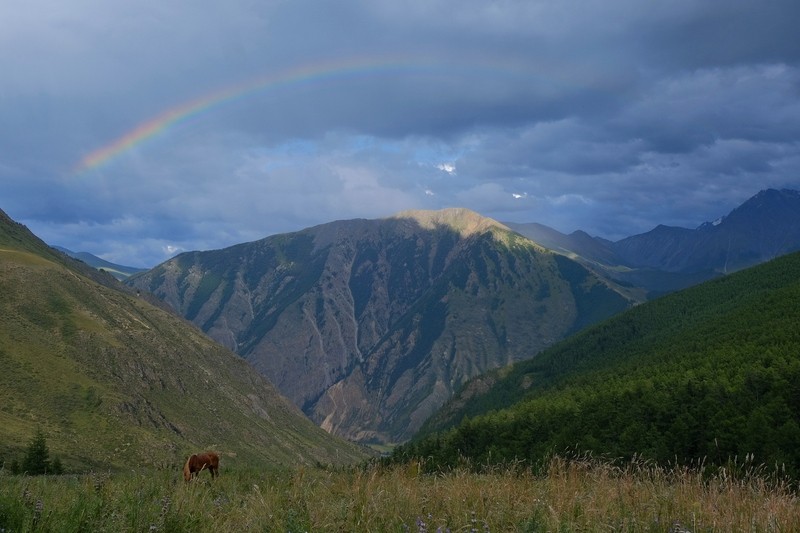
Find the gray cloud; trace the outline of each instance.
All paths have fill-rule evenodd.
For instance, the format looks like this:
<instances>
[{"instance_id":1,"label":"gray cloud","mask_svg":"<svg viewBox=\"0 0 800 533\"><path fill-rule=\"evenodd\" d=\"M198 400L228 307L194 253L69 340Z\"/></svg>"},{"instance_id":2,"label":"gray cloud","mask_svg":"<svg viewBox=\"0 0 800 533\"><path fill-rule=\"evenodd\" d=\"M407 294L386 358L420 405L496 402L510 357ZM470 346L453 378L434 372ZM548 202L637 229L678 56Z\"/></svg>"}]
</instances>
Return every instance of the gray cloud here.
<instances>
[{"instance_id":1,"label":"gray cloud","mask_svg":"<svg viewBox=\"0 0 800 533\"><path fill-rule=\"evenodd\" d=\"M92 0L68 5L50 0L0 4L0 207L50 242L133 265L150 266L179 250L216 248L342 218L387 216L402 209L464 206L501 220L543 222L566 232L579 228L614 239L664 223L691 226L716 218L764 187L800 187L800 51L796 36L800 5L784 0L679 1L654 5L633 0L500 2L436 0L403 2L347 0L335 3L272 1L189 2L185 0L129 2ZM283 80L197 110L87 172L74 172L82 158L169 110L223 90L270 78Z\"/></svg>"}]
</instances>

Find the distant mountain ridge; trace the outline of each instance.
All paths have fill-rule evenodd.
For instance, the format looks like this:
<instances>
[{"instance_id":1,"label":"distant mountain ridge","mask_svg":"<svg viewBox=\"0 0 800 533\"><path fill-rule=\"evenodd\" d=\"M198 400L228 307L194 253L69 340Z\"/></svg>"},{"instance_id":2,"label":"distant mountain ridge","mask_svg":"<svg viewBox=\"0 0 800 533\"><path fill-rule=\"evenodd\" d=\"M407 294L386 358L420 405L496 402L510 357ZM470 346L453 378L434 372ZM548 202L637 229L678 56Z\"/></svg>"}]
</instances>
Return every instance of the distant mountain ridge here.
<instances>
[{"instance_id":1,"label":"distant mountain ridge","mask_svg":"<svg viewBox=\"0 0 800 533\"><path fill-rule=\"evenodd\" d=\"M800 249L800 192L786 189L782 190L768 189L758 193L715 223L705 223L694 230L661 226L647 233L630 237L614 243L613 249L625 264L636 267L654 267L670 272L696 272L707 270L723 273L736 271Z\"/></svg>"},{"instance_id":2,"label":"distant mountain ridge","mask_svg":"<svg viewBox=\"0 0 800 533\"><path fill-rule=\"evenodd\" d=\"M109 273L117 279L121 281L126 279L131 275L148 270L147 269L127 266L117 264L107 261L88 252L75 252L66 248L58 246L52 246L57 250L75 259L82 261L90 266L99 270L103 270Z\"/></svg>"},{"instance_id":3,"label":"distant mountain ridge","mask_svg":"<svg viewBox=\"0 0 800 533\"><path fill-rule=\"evenodd\" d=\"M184 253L128 281L134 287L154 293L214 338L239 353L265 375L313 420L330 432L361 442L390 443L406 440L464 381L489 369L529 357L572 332L627 308L633 301L623 289L601 279L576 262L550 252L499 223L465 209L405 212L385 219L337 221L216 251Z\"/></svg>"},{"instance_id":4,"label":"distant mountain ridge","mask_svg":"<svg viewBox=\"0 0 800 533\"><path fill-rule=\"evenodd\" d=\"M610 278L640 286L657 293L680 289L717 276L743 269L800 249L800 191L768 189L761 191L725 216L692 229L660 225L648 232L613 242L599 238L593 238L580 231L565 235L540 224L525 224L505 223L511 228L551 249L583 261L606 273Z\"/></svg>"},{"instance_id":5,"label":"distant mountain ridge","mask_svg":"<svg viewBox=\"0 0 800 533\"><path fill-rule=\"evenodd\" d=\"M136 468L146 466L177 468L187 452L212 447L221 452L223 464L245 463L277 465L356 462L368 455L361 449L325 433L311 422L264 378L238 356L214 342L184 320L152 305L112 278L51 248L0 210L0 422L0 463L20 458L38 427L46 433L51 454L59 457L68 470Z\"/></svg>"}]
</instances>

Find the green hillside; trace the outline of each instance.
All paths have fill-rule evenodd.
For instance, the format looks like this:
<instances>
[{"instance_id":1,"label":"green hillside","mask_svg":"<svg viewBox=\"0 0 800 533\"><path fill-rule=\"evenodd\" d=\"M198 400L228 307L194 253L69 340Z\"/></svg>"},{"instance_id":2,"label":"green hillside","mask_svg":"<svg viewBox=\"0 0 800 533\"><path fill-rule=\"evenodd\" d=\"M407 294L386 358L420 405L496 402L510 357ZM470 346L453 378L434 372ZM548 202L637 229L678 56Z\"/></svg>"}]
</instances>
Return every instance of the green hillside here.
<instances>
[{"instance_id":1,"label":"green hillside","mask_svg":"<svg viewBox=\"0 0 800 533\"><path fill-rule=\"evenodd\" d=\"M520 459L535 461L554 451L590 451L613 458L627 458L637 455L664 463L698 461L720 464L750 456L756 463L783 464L794 477L800 474L800 336L800 254L794 254L636 307L573 337L529 360L483 377L470 384L422 429L425 435L397 450L393 458L426 457L432 466L447 466L466 456L480 463Z\"/></svg>"},{"instance_id":2,"label":"green hillside","mask_svg":"<svg viewBox=\"0 0 800 533\"><path fill-rule=\"evenodd\" d=\"M38 428L45 432L52 455L58 456L68 470L141 466L175 466L189 451L212 447L222 454L223 462L287 464L325 462L351 462L364 457L362 449L333 438L315 426L238 356L218 345L183 320L133 295L99 284L84 275L69 260L51 249L0 211L0 463L18 458Z\"/></svg>"}]
</instances>

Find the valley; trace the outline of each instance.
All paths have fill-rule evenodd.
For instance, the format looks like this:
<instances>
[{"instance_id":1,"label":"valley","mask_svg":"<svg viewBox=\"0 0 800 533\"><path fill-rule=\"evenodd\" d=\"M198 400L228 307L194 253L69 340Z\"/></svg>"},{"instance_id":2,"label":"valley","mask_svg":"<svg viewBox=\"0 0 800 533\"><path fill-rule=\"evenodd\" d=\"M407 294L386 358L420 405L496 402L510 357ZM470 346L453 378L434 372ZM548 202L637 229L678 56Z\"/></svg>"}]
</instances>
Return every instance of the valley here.
<instances>
[{"instance_id":1,"label":"valley","mask_svg":"<svg viewBox=\"0 0 800 533\"><path fill-rule=\"evenodd\" d=\"M0 533L79 532L548 532L661 533L800 532L800 41L800 2L462 1L105 1L0 3Z\"/></svg>"},{"instance_id":2,"label":"valley","mask_svg":"<svg viewBox=\"0 0 800 533\"><path fill-rule=\"evenodd\" d=\"M548 363L566 371L565 379L584 380L560 347L577 343L672 300L672 296L647 302L666 288L631 282L672 274L699 282L709 276L728 288L739 275L724 274L736 256L757 263L797 247L791 213L798 213L797 192L765 190L714 224L680 232L687 239L707 239L716 231L731 243L724 264L689 255L679 264L630 259L632 242L646 242L649 250L666 228L611 244L579 232L569 237L537 224L517 229L536 232L544 245L498 222L465 209L405 212L385 219L339 221L213 251L184 253L150 270L133 274L124 286L103 271L54 251L4 214L2 221L4 330L1 361L8 380L3 411L8 437L0 453L14 455L37 426L45 426L57 441L53 451L64 455L68 465L117 464L123 450L143 450L150 441L161 451L144 462L154 465L176 462L191 442L222 447L216 433L239 417L254 437L224 446L235 461L299 462L350 462L370 455L350 441L385 451L400 443L424 443L425 436L454 430L460 421L528 398L512 391L536 391L540 371L517 370ZM219 415L220 426L200 428L202 418L186 409L193 403ZM74 451L88 442L81 434L91 425L107 428L93 436L94 457ZM771 322L782 335L782 320L794 320L790 306ZM674 305L657 323L683 324L688 315L670 316ZM724 320L707 326L714 339L729 326ZM626 448L657 455L651 441ZM599 373L609 383L608 373L623 375L632 371L625 366ZM583 346L566 352L603 354L598 347ZM733 302L747 292L747 283L725 298ZM780 239L760 236L777 230L776 223L787 231ZM688 459L692 454L700 442L681 443ZM699 342L698 355L721 348ZM615 337L638 343L641 335L625 333ZM524 377L514 385L503 380L521 371ZM549 409L566 400L542 400ZM681 391L670 370L661 371ZM309 450L290 459L298 445ZM721 457L738 452L732 448L719 451ZM635 325L635 331L662 327ZM725 442L742 440L732 432ZM719 310L702 315L728 316ZM702 327L693 317L687 326Z\"/></svg>"},{"instance_id":3,"label":"valley","mask_svg":"<svg viewBox=\"0 0 800 533\"><path fill-rule=\"evenodd\" d=\"M380 220L343 220L214 251L185 253L127 281L140 292L151 292L220 343L243 356L323 429L346 439L380 447L407 441L468 379L515 362L530 359L554 343L637 304L800 249L800 195L795 191L762 191L714 224L705 224L695 230L663 227L613 243L578 231L569 236L538 224L503 224L465 209L408 212Z\"/></svg>"}]
</instances>

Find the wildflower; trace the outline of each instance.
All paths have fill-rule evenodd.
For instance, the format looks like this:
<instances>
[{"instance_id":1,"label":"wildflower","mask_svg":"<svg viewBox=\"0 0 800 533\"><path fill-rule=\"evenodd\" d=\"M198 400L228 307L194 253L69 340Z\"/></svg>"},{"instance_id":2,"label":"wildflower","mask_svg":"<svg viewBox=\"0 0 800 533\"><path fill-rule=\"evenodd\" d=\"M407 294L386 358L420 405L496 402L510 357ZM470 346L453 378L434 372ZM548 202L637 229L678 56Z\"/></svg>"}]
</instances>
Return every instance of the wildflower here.
<instances>
[{"instance_id":1,"label":"wildflower","mask_svg":"<svg viewBox=\"0 0 800 533\"><path fill-rule=\"evenodd\" d=\"M43 502L40 498L36 502L34 509L33 520L34 530L41 517L43 510Z\"/></svg>"}]
</instances>

